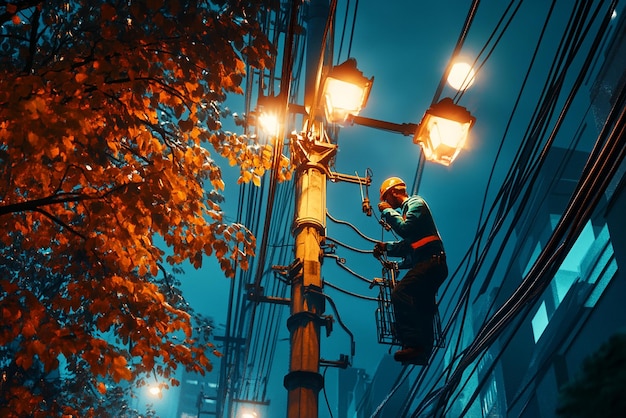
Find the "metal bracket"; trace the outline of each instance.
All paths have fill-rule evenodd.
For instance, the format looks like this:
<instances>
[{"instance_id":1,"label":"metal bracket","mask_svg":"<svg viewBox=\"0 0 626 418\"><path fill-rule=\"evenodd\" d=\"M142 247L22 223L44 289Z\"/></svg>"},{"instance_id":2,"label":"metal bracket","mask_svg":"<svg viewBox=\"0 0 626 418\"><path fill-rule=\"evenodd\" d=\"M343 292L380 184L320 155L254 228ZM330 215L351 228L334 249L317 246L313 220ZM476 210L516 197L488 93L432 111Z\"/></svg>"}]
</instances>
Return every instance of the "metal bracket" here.
<instances>
[{"instance_id":1,"label":"metal bracket","mask_svg":"<svg viewBox=\"0 0 626 418\"><path fill-rule=\"evenodd\" d=\"M326 337L329 337L333 329L333 327L334 319L332 315L325 315L327 316L323 316L320 318L324 321L323 325L325 326L326 330Z\"/></svg>"},{"instance_id":2,"label":"metal bracket","mask_svg":"<svg viewBox=\"0 0 626 418\"><path fill-rule=\"evenodd\" d=\"M302 274L301 273L303 269L303 262L301 259L297 258L289 265L289 270L288 274L289 282L292 282L294 278L300 274Z\"/></svg>"},{"instance_id":3,"label":"metal bracket","mask_svg":"<svg viewBox=\"0 0 626 418\"><path fill-rule=\"evenodd\" d=\"M349 359L348 355L342 354L340 354L340 356L339 360L335 360L335 361L320 359L320 366L337 367L342 368L340 369L345 369L351 365Z\"/></svg>"},{"instance_id":4,"label":"metal bracket","mask_svg":"<svg viewBox=\"0 0 626 418\"><path fill-rule=\"evenodd\" d=\"M312 312L306 311L302 311L294 314L290 316L287 320L287 327L290 332L294 331L296 327L304 323L312 322L316 322L320 324L324 324L322 318L318 315Z\"/></svg>"},{"instance_id":5,"label":"metal bracket","mask_svg":"<svg viewBox=\"0 0 626 418\"><path fill-rule=\"evenodd\" d=\"M328 243L325 241L323 241L320 246L323 252L323 255L326 256L337 253L336 252L336 244L332 243Z\"/></svg>"},{"instance_id":6,"label":"metal bracket","mask_svg":"<svg viewBox=\"0 0 626 418\"><path fill-rule=\"evenodd\" d=\"M338 172L331 172L329 171L328 175L329 179L333 182L343 181L356 184L368 186L371 185L371 178L369 175L363 178L363 177L353 175L337 173Z\"/></svg>"},{"instance_id":7,"label":"metal bracket","mask_svg":"<svg viewBox=\"0 0 626 418\"><path fill-rule=\"evenodd\" d=\"M264 296L264 288L261 286L257 286L254 284L247 284L246 287L247 295L247 299L256 302L266 302L284 305L290 305L291 301L289 298L283 298L268 296Z\"/></svg>"},{"instance_id":8,"label":"metal bracket","mask_svg":"<svg viewBox=\"0 0 626 418\"><path fill-rule=\"evenodd\" d=\"M300 166L315 165L320 165L327 166L329 161L336 153L337 149L337 145L313 139L309 140L297 135L292 138L294 160L298 161Z\"/></svg>"}]
</instances>

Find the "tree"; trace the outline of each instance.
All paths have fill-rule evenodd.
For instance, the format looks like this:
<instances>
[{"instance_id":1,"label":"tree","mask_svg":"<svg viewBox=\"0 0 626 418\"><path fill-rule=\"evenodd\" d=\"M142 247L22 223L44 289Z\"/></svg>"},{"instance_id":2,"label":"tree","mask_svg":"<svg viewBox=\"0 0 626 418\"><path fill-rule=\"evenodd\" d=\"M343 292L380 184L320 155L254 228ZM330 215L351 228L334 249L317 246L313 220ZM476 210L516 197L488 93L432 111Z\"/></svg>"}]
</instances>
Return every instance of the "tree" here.
<instances>
[{"instance_id":1,"label":"tree","mask_svg":"<svg viewBox=\"0 0 626 418\"><path fill-rule=\"evenodd\" d=\"M291 176L288 161L282 157L272 168L273 154L280 151L222 130L220 121L226 114L223 104L228 94L241 93L247 65L260 68L272 65L275 54L256 19L267 11L263 1L192 0L56 1L17 0L0 4L0 228L5 232L0 239L0 334L2 381L0 388L0 413L4 416L96 415L100 412L81 386L74 395L83 394L85 400L69 404L49 391L48 377L64 363L71 374L85 373L80 382L91 385L101 402L107 395L107 382L140 381L155 373L177 385L173 373L179 363L196 372L211 371L210 348L195 334L190 314L184 304L177 304L156 282L163 262L175 266L186 261L199 268L205 255L217 257L225 276L233 278L236 268L247 269L247 258L254 255L255 239L243 225L225 223L220 206L224 185L220 168L207 148L211 147L232 165L240 165L240 182L255 181L271 167L280 180ZM161 238L169 248L169 256L156 244Z\"/></svg>"},{"instance_id":2,"label":"tree","mask_svg":"<svg viewBox=\"0 0 626 418\"><path fill-rule=\"evenodd\" d=\"M626 387L626 333L621 332L614 335L598 349L599 350L584 360L582 370L579 376L567 383L560 391L560 401L556 412L559 417L617 417L626 416L626 399L624 399L624 387Z\"/></svg>"}]
</instances>

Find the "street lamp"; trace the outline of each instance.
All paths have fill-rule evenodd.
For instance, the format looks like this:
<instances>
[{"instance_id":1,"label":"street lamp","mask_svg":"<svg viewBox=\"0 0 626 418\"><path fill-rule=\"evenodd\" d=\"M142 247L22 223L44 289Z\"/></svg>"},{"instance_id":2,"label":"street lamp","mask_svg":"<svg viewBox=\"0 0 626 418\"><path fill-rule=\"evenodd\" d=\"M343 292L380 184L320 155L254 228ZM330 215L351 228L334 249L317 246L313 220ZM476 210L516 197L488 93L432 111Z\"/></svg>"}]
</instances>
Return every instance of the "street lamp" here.
<instances>
[{"instance_id":1,"label":"street lamp","mask_svg":"<svg viewBox=\"0 0 626 418\"><path fill-rule=\"evenodd\" d=\"M342 64L334 67L323 82L320 100L315 102L324 105L325 121L318 124L307 120L308 131L302 137L295 135L292 149L292 163L297 166L295 177L296 197L293 226L295 262L288 267L291 289L291 297L289 301L291 315L287 321L291 347L288 373L282 382L288 391L287 410L288 418L317 418L319 392L324 386L324 377L320 373L320 328L325 326L330 333L331 324L324 315L325 302L321 277L322 245L325 235L326 183L329 176L335 176L329 169L329 163L336 154L337 144L328 141L324 128L324 123L335 124L354 123L413 136L413 141L423 147L425 158L448 166L459 153L475 120L466 109L454 104L451 99L444 99L433 105L425 114L420 124L397 124L357 116L367 101L373 80L366 77L358 70L354 59L350 59ZM287 103L273 103L273 98L264 97L259 103L259 126L264 112L282 115L279 122L285 122L285 112L303 113L311 117L317 110ZM342 175L342 179L365 185L363 179ZM271 133L283 132L284 129L271 128Z\"/></svg>"},{"instance_id":2,"label":"street lamp","mask_svg":"<svg viewBox=\"0 0 626 418\"><path fill-rule=\"evenodd\" d=\"M162 384L154 383L148 389L149 394L153 397L157 397L161 399L163 395Z\"/></svg>"},{"instance_id":3,"label":"street lamp","mask_svg":"<svg viewBox=\"0 0 626 418\"><path fill-rule=\"evenodd\" d=\"M475 119L465 108L457 105L449 98L445 98L428 109L419 125L411 124L404 124L400 125L361 117L357 115L366 104L374 78L368 79L356 68L356 60L351 58L331 70L325 80L322 92L326 120L330 123L344 124L344 122L361 124L402 133L407 135L407 127L414 137L413 142L421 145L426 159L447 166L456 158L466 141Z\"/></svg>"},{"instance_id":4,"label":"street lamp","mask_svg":"<svg viewBox=\"0 0 626 418\"><path fill-rule=\"evenodd\" d=\"M360 116L349 115L346 121L350 123L402 134L406 136L413 136L413 142L420 145L427 160L447 166L451 164L465 144L471 128L475 122L475 118L464 107L454 104L450 98L444 98L426 111L420 124L408 123L399 124Z\"/></svg>"},{"instance_id":5,"label":"street lamp","mask_svg":"<svg viewBox=\"0 0 626 418\"><path fill-rule=\"evenodd\" d=\"M470 130L476 119L464 108L453 103L452 99L448 98L444 98L439 102L431 106L426 112L414 135L413 142L421 145L426 159L447 166L456 158L466 141Z\"/></svg>"},{"instance_id":6,"label":"street lamp","mask_svg":"<svg viewBox=\"0 0 626 418\"><path fill-rule=\"evenodd\" d=\"M364 77L362 72L357 69L355 58L350 58L343 63L332 68L328 75L325 79L322 92L323 102L326 119L329 123L335 123L340 124L344 123L349 115L357 115L366 104L371 88L373 81L373 77L370 79Z\"/></svg>"},{"instance_id":7,"label":"street lamp","mask_svg":"<svg viewBox=\"0 0 626 418\"><path fill-rule=\"evenodd\" d=\"M258 418L257 412L249 410L245 410L241 413L240 417L243 418Z\"/></svg>"},{"instance_id":8,"label":"street lamp","mask_svg":"<svg viewBox=\"0 0 626 418\"><path fill-rule=\"evenodd\" d=\"M269 96L263 96L258 99L257 125L262 131L272 137L276 137L279 133L282 124L280 108L282 102L279 97Z\"/></svg>"}]
</instances>

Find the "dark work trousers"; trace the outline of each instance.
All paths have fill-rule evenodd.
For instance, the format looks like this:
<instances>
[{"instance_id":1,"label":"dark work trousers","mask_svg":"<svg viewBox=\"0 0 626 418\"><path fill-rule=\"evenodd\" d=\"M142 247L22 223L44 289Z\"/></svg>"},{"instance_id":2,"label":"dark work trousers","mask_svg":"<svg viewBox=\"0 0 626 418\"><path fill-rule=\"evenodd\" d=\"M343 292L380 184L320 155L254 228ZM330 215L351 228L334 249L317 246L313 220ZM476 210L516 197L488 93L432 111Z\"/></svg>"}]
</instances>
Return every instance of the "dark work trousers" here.
<instances>
[{"instance_id":1,"label":"dark work trousers","mask_svg":"<svg viewBox=\"0 0 626 418\"><path fill-rule=\"evenodd\" d=\"M391 294L391 298L395 314L395 326L396 336L401 344L405 347L423 348L428 354L433 347L434 339L433 322L436 311L436 294L439 287L448 275L448 270L444 256L419 263L409 270L402 279L398 281Z\"/></svg>"}]
</instances>

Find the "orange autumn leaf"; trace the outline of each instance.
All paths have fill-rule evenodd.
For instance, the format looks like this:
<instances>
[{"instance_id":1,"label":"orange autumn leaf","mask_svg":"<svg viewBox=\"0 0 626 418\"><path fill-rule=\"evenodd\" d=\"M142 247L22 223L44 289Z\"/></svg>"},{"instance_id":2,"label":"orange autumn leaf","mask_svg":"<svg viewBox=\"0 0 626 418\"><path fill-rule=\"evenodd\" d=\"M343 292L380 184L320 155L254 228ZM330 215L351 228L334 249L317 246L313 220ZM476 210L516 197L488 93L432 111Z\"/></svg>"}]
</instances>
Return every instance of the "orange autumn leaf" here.
<instances>
[{"instance_id":1,"label":"orange autumn leaf","mask_svg":"<svg viewBox=\"0 0 626 418\"><path fill-rule=\"evenodd\" d=\"M136 382L155 373L171 379L178 364L202 373L212 370L210 355L193 324L199 318L179 295L168 272L184 262L199 268L207 256L216 258L228 278L234 274L234 262L242 257L237 241L256 242L247 228L230 229L220 207L221 192L227 187L216 159L222 156L245 172L262 176L267 170L256 139L222 132L223 102L228 94L240 94L247 67L237 46L247 39L255 39L254 63L273 62L273 49L255 20L257 11L253 5L240 5L232 10L216 8L185 8L177 2L151 1L97 5L87 2L7 2L4 17L14 23L0 39L0 106L0 158L4 175L0 179L0 241L2 307L0 318L3 370L18 370L6 380L12 382L11 399L0 396L1 407L35 416L106 416L117 409L114 388L122 381ZM51 381L43 375L67 364L79 369L74 382ZM24 378L44 382L54 398L42 399ZM67 394L78 396L85 407L81 409ZM246 248L245 257L253 256L253 245ZM75 389L96 387L97 391Z\"/></svg>"},{"instance_id":2,"label":"orange autumn leaf","mask_svg":"<svg viewBox=\"0 0 626 418\"><path fill-rule=\"evenodd\" d=\"M107 390L106 384L102 382L98 382L97 387L98 391L102 394L106 394Z\"/></svg>"}]
</instances>

